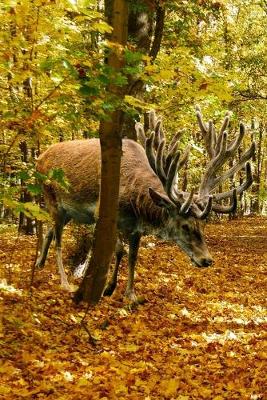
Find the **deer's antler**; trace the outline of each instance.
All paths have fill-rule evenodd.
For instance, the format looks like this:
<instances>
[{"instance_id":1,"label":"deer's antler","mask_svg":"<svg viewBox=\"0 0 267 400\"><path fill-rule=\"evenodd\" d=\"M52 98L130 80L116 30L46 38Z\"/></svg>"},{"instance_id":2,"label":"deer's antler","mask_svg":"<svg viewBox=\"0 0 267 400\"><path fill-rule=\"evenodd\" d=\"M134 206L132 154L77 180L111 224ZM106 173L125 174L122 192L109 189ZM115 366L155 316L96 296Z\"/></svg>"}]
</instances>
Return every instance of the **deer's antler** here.
<instances>
[{"instance_id":1,"label":"deer's antler","mask_svg":"<svg viewBox=\"0 0 267 400\"><path fill-rule=\"evenodd\" d=\"M151 111L149 114L149 129L150 133L148 137L145 133L143 125L138 122L135 126L138 138L145 150L151 167L160 179L167 194L171 201L178 206L180 214L184 215L188 213L190 209L198 218L202 218L202 215L206 215L207 211L210 206L212 199L206 203L210 205L202 211L196 204L193 211L191 207L194 195L193 191L190 193L183 193L178 191L178 173L188 160L190 149L189 145L182 154L178 151L179 141L183 133L183 131L178 132L173 138L170 143L166 146L166 138L162 126L162 121L156 117L155 111Z\"/></svg>"},{"instance_id":2,"label":"deer's antler","mask_svg":"<svg viewBox=\"0 0 267 400\"><path fill-rule=\"evenodd\" d=\"M252 178L251 165L247 162L253 155L255 151L255 143L253 142L248 150L242 154L238 161L227 171L219 175L219 171L230 159L234 157L240 146L245 135L245 128L243 124L240 124L239 132L233 140L228 143L228 135L226 131L229 125L230 117L229 113L226 114L221 127L217 135L214 125L210 120L207 125L203 120L199 105L196 108L196 114L199 126L202 133L208 156L210 160L203 175L198 193L194 195L194 191L186 192L179 191L178 186L178 174L180 169L184 166L188 159L190 151L190 145L186 149L182 155L178 149L179 142L184 131L179 131L172 139L168 146L166 143L166 138L162 126L162 120L156 116L155 111L149 112L149 135L147 136L141 123L136 123L136 130L139 141L143 146L146 152L150 165L161 181L166 192L173 203L177 205L179 209L179 213L185 215L190 212L197 218L206 218L211 210L220 213L226 213L235 212L237 205L237 196L246 190L252 183ZM227 179L231 178L245 166L246 174L245 182L232 190L221 193L214 193L216 188L224 183ZM230 205L224 205L220 204L221 201L230 198Z\"/></svg>"},{"instance_id":3,"label":"deer's antler","mask_svg":"<svg viewBox=\"0 0 267 400\"><path fill-rule=\"evenodd\" d=\"M207 125L203 120L203 118L199 106L196 106L196 114L199 126L203 136L205 145L210 161L202 178L198 195L199 200L198 204L210 194L213 193L214 202L212 208L216 212L226 213L233 212L237 205L236 196L248 188L252 183L252 177L251 166L248 162L252 157L255 151L255 142L253 142L248 150L244 152L231 168L219 175L219 171L228 161L234 157L240 147L245 135L245 127L241 122L239 129L239 131L234 139L228 143L228 135L225 130L229 125L230 118L228 113L226 113L222 126L218 134L216 134L215 128L213 122L209 121ZM232 177L246 165L246 177L245 182L233 190L224 192L222 193L214 194L216 187L220 186L228 179ZM229 207L218 204L217 202L227 198L231 198L231 203Z\"/></svg>"}]
</instances>

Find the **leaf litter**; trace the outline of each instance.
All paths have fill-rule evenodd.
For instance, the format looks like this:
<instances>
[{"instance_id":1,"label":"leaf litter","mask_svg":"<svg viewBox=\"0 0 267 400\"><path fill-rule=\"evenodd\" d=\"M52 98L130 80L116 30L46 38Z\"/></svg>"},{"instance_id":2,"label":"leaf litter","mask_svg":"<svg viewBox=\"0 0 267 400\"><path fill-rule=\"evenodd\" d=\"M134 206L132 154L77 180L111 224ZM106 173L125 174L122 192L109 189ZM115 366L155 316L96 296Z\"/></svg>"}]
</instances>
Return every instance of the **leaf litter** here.
<instances>
[{"instance_id":1,"label":"leaf litter","mask_svg":"<svg viewBox=\"0 0 267 400\"><path fill-rule=\"evenodd\" d=\"M253 218L209 224L206 229L206 237L215 261L214 266L204 270L195 268L178 248L166 242L158 242L152 238L143 239L143 246L140 251L136 277L136 291L148 300L137 308L129 307L123 297L127 276L127 263L124 259L117 290L112 297L103 299L99 305L89 311L85 318L86 305L74 305L69 293L60 290L53 249L50 254L45 269L36 273L31 295L28 290L35 253L35 238L20 236L17 241L13 231L0 235L0 278L1 322L0 340L1 352L0 377L0 399L11 400L19 399L99 400L127 399L138 400L166 399L191 400L207 399L216 400L266 400L267 352L266 274L267 260L267 218ZM66 250L71 239L66 232L64 243ZM96 344L92 345L88 332L93 336ZM71 277L72 283L78 284L78 280ZM86 330L81 324L83 317Z\"/></svg>"}]
</instances>

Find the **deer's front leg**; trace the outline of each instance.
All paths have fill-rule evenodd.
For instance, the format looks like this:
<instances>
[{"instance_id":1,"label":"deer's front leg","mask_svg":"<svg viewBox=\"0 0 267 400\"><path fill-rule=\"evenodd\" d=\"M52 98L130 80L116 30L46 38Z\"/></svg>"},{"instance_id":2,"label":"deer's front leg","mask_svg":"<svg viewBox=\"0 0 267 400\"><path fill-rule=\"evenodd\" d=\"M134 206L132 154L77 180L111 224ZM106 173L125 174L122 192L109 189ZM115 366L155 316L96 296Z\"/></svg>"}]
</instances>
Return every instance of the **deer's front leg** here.
<instances>
[{"instance_id":1,"label":"deer's front leg","mask_svg":"<svg viewBox=\"0 0 267 400\"><path fill-rule=\"evenodd\" d=\"M104 296L111 296L116 288L117 284L117 282L118 272L121 260L125 253L125 251L123 245L122 240L118 237L116 245L115 252L116 259L115 266L113 271L112 276L107 285L104 291Z\"/></svg>"},{"instance_id":2,"label":"deer's front leg","mask_svg":"<svg viewBox=\"0 0 267 400\"><path fill-rule=\"evenodd\" d=\"M36 262L35 266L38 268L43 268L43 267L45 263L50 245L52 240L54 236L54 228L49 228L49 229L45 237L40 254Z\"/></svg>"},{"instance_id":3,"label":"deer's front leg","mask_svg":"<svg viewBox=\"0 0 267 400\"><path fill-rule=\"evenodd\" d=\"M128 272L128 277L127 286L125 294L129 300L130 300L135 303L138 303L138 300L136 294L135 296L134 287L134 278L135 266L137 259L138 252L140 243L141 236L142 235L138 232L129 236L129 243Z\"/></svg>"}]
</instances>

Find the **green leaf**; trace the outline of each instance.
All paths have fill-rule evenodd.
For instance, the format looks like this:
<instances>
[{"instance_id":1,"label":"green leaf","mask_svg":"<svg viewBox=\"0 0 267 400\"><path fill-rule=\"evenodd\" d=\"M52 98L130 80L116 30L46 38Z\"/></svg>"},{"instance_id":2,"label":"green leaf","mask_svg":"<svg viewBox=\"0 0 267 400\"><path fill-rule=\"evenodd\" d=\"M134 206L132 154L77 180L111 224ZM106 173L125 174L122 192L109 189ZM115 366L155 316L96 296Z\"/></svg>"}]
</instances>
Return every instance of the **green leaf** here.
<instances>
[{"instance_id":1,"label":"green leaf","mask_svg":"<svg viewBox=\"0 0 267 400\"><path fill-rule=\"evenodd\" d=\"M40 185L36 184L28 184L27 187L27 191L33 194L33 195L37 195L42 193L42 189Z\"/></svg>"},{"instance_id":2,"label":"green leaf","mask_svg":"<svg viewBox=\"0 0 267 400\"><path fill-rule=\"evenodd\" d=\"M119 86L123 86L127 85L128 81L127 77L121 74L117 74L113 82L115 85Z\"/></svg>"},{"instance_id":3,"label":"green leaf","mask_svg":"<svg viewBox=\"0 0 267 400\"><path fill-rule=\"evenodd\" d=\"M40 181L42 181L42 182L48 179L47 175L43 174L39 173L41 172L35 171L34 170L33 176Z\"/></svg>"},{"instance_id":4,"label":"green leaf","mask_svg":"<svg viewBox=\"0 0 267 400\"><path fill-rule=\"evenodd\" d=\"M17 177L22 180L25 181L29 179L30 179L31 176L29 175L28 171L24 170L20 171L17 173Z\"/></svg>"},{"instance_id":5,"label":"green leaf","mask_svg":"<svg viewBox=\"0 0 267 400\"><path fill-rule=\"evenodd\" d=\"M99 95L99 88L91 86L85 85L84 85L79 88L79 92L84 96L95 96Z\"/></svg>"},{"instance_id":6,"label":"green leaf","mask_svg":"<svg viewBox=\"0 0 267 400\"><path fill-rule=\"evenodd\" d=\"M135 51L136 52L132 51L131 52L128 48L127 50L126 48L124 57L125 57L126 64L137 64L141 62L143 58L143 53Z\"/></svg>"},{"instance_id":7,"label":"green leaf","mask_svg":"<svg viewBox=\"0 0 267 400\"><path fill-rule=\"evenodd\" d=\"M69 183L66 178L63 169L59 168L55 168L51 170L50 170L48 174L48 177L52 180L56 181L62 188L68 189L69 185Z\"/></svg>"}]
</instances>

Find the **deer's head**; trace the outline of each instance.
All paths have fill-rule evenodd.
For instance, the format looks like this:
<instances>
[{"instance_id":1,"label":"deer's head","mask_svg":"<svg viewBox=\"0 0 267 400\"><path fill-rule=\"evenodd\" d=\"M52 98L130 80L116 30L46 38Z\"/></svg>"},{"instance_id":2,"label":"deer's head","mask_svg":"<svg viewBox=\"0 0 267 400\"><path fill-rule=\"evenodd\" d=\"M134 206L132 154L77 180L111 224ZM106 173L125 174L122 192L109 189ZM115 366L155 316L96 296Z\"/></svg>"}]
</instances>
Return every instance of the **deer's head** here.
<instances>
[{"instance_id":1,"label":"deer's head","mask_svg":"<svg viewBox=\"0 0 267 400\"><path fill-rule=\"evenodd\" d=\"M205 218L205 214L200 211L198 216L194 215L190 209L186 212L181 211L181 207L171 201L168 196L163 195L150 188L149 192L154 204L165 209L167 217L165 222L159 231L159 235L164 239L170 240L176 243L190 258L197 267L207 267L211 265L213 260L212 259L206 244L203 232L204 222L201 215Z\"/></svg>"}]
</instances>

